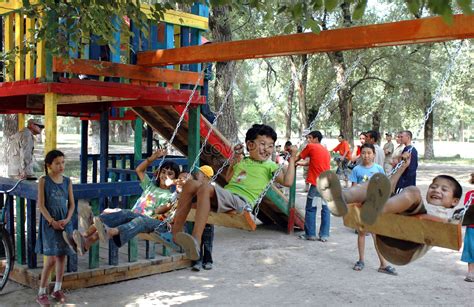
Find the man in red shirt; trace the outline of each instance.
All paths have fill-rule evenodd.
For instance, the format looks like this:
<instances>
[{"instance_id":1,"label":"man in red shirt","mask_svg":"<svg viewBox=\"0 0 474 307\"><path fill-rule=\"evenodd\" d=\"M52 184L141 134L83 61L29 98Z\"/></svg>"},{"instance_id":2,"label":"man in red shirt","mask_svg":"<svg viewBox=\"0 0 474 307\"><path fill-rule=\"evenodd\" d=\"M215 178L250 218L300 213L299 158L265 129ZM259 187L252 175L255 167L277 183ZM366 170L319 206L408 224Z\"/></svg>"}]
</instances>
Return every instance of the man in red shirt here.
<instances>
[{"instance_id":1,"label":"man in red shirt","mask_svg":"<svg viewBox=\"0 0 474 307\"><path fill-rule=\"evenodd\" d=\"M306 137L308 143L301 153L297 156L296 165L309 165L308 174L305 182L310 185L310 187L307 195L305 219L305 234L300 236L300 238L313 241L316 240L316 217L317 205L321 203L321 223L319 233L319 237L320 241L324 242L328 241L330 225L330 212L326 204L322 199L316 187L318 178L321 173L330 169L330 155L327 149L323 146L320 143L323 137L320 131L311 131ZM309 162L303 159L309 157Z\"/></svg>"},{"instance_id":2,"label":"man in red shirt","mask_svg":"<svg viewBox=\"0 0 474 307\"><path fill-rule=\"evenodd\" d=\"M338 136L338 138L339 144L331 151L339 153L340 157L336 157L335 160L337 164L338 167L336 172L339 176L342 173L345 183L346 187L348 187L348 173L349 171L347 165L350 160L350 147L349 143L345 140L343 135L342 134Z\"/></svg>"}]
</instances>

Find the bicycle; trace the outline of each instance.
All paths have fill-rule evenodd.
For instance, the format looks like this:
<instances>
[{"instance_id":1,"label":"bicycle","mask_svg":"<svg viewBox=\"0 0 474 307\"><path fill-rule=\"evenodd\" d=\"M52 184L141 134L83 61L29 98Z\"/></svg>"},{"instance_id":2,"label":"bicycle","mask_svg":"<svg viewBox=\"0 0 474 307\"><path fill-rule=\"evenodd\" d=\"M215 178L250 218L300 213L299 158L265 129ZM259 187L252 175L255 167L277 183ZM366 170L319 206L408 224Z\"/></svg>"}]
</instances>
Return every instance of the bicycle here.
<instances>
[{"instance_id":1,"label":"bicycle","mask_svg":"<svg viewBox=\"0 0 474 307\"><path fill-rule=\"evenodd\" d=\"M5 205L2 206L0 214L1 218L0 223L0 291L4 288L8 280L10 273L13 269L15 260L15 252L12 244L11 237L5 227ZM11 192L16 189L20 182L21 182L25 179L19 179L16 183L12 188L6 191L0 191L2 193L7 195Z\"/></svg>"}]
</instances>

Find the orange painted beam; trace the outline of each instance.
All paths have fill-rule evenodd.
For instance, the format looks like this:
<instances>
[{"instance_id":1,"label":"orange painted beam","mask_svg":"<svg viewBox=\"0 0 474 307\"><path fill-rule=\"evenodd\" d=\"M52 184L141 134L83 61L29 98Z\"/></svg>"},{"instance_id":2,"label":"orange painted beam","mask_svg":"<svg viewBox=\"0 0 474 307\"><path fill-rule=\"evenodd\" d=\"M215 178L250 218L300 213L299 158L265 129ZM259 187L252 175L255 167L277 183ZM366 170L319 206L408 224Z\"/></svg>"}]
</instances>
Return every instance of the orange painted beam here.
<instances>
[{"instance_id":1,"label":"orange painted beam","mask_svg":"<svg viewBox=\"0 0 474 307\"><path fill-rule=\"evenodd\" d=\"M187 72L156 68L143 67L135 65L115 63L102 61L79 59L63 60L59 58L53 58L53 71L63 73L65 72L69 73L90 75L114 77L118 77L137 80L157 82L188 84L194 85L199 80L199 85L203 86L203 78L199 79L199 72Z\"/></svg>"},{"instance_id":2,"label":"orange painted beam","mask_svg":"<svg viewBox=\"0 0 474 307\"><path fill-rule=\"evenodd\" d=\"M444 22L441 17L435 17L389 23L323 31L319 34L305 33L246 40L235 41L172 49L140 52L138 54L138 64L145 66L156 66L224 61L281 56L322 52L337 51L412 44L431 42L437 42L474 37L474 14L472 15L453 15L453 24L449 25Z\"/></svg>"}]
</instances>

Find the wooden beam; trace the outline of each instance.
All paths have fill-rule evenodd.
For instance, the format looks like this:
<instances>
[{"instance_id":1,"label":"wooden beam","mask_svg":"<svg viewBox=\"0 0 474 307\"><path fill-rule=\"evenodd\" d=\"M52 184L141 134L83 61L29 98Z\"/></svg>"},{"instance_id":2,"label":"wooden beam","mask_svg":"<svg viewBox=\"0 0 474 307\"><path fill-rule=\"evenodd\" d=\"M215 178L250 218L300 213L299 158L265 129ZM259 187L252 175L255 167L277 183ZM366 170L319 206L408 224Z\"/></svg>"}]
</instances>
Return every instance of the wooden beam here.
<instances>
[{"instance_id":1,"label":"wooden beam","mask_svg":"<svg viewBox=\"0 0 474 307\"><path fill-rule=\"evenodd\" d=\"M132 100L132 98L120 98L107 96L85 95L61 95L58 99L58 105L71 104L91 103L104 102L119 101L123 100L127 101L128 100Z\"/></svg>"},{"instance_id":2,"label":"wooden beam","mask_svg":"<svg viewBox=\"0 0 474 307\"><path fill-rule=\"evenodd\" d=\"M54 93L46 93L44 100L45 124L45 141L44 152L45 156L50 150L56 149L57 143L57 105L58 95Z\"/></svg>"},{"instance_id":3,"label":"wooden beam","mask_svg":"<svg viewBox=\"0 0 474 307\"><path fill-rule=\"evenodd\" d=\"M172 49L141 52L138 55L138 64L145 66L157 66L209 62L215 62L291 55L333 51L337 51L422 43L437 42L474 37L474 15L454 15L452 25L448 25L439 17L435 17L389 23L323 31L319 34L305 33L246 40L235 41Z\"/></svg>"},{"instance_id":4,"label":"wooden beam","mask_svg":"<svg viewBox=\"0 0 474 307\"><path fill-rule=\"evenodd\" d=\"M147 81L160 82L190 84L194 85L199 81L199 85L203 86L203 78L199 78L199 73L193 72L184 72L155 68L143 67L135 65L115 63L95 60L73 59L68 61L55 57L53 60L53 72L64 72L78 74L93 75L115 77Z\"/></svg>"},{"instance_id":5,"label":"wooden beam","mask_svg":"<svg viewBox=\"0 0 474 307\"><path fill-rule=\"evenodd\" d=\"M349 206L349 210L344 219L344 225L351 228L397 239L446 248L454 250L460 250L462 242L461 228L460 224L445 223L441 220L429 215L407 216L399 214L382 214L373 225L366 225L362 223L360 216L360 207L353 204Z\"/></svg>"}]
</instances>

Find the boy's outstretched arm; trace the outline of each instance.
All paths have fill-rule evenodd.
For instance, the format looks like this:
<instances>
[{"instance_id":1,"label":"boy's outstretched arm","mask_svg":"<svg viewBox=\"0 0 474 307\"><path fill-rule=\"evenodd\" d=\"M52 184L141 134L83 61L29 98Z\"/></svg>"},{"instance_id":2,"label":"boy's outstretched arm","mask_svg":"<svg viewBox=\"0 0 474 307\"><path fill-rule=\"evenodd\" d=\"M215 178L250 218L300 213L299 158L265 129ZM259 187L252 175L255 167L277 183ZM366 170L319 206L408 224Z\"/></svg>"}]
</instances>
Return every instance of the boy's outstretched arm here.
<instances>
[{"instance_id":1,"label":"boy's outstretched arm","mask_svg":"<svg viewBox=\"0 0 474 307\"><path fill-rule=\"evenodd\" d=\"M228 183L232 178L234 173L234 165L241 161L243 157L243 149L244 149L242 144L238 144L234 146L234 156L230 163L229 168L228 166L225 178Z\"/></svg>"},{"instance_id":2,"label":"boy's outstretched arm","mask_svg":"<svg viewBox=\"0 0 474 307\"><path fill-rule=\"evenodd\" d=\"M398 182L401 176L408 167L409 167L411 159L411 154L407 152L406 152L402 154L401 158L404 162L401 166L390 178L391 187L391 191L393 194L395 190Z\"/></svg>"},{"instance_id":3,"label":"boy's outstretched arm","mask_svg":"<svg viewBox=\"0 0 474 307\"><path fill-rule=\"evenodd\" d=\"M276 179L277 182L284 186L289 187L293 184L296 170L295 166L295 162L297 158L297 147L293 145L290 149L290 156L288 160L288 165L287 169L285 173L280 173Z\"/></svg>"},{"instance_id":4,"label":"boy's outstretched arm","mask_svg":"<svg viewBox=\"0 0 474 307\"><path fill-rule=\"evenodd\" d=\"M149 157L147 158L141 163L137 166L135 170L140 181L144 181L146 171L148 167L152 162L158 158L166 155L167 151L164 149L159 149Z\"/></svg>"}]
</instances>

